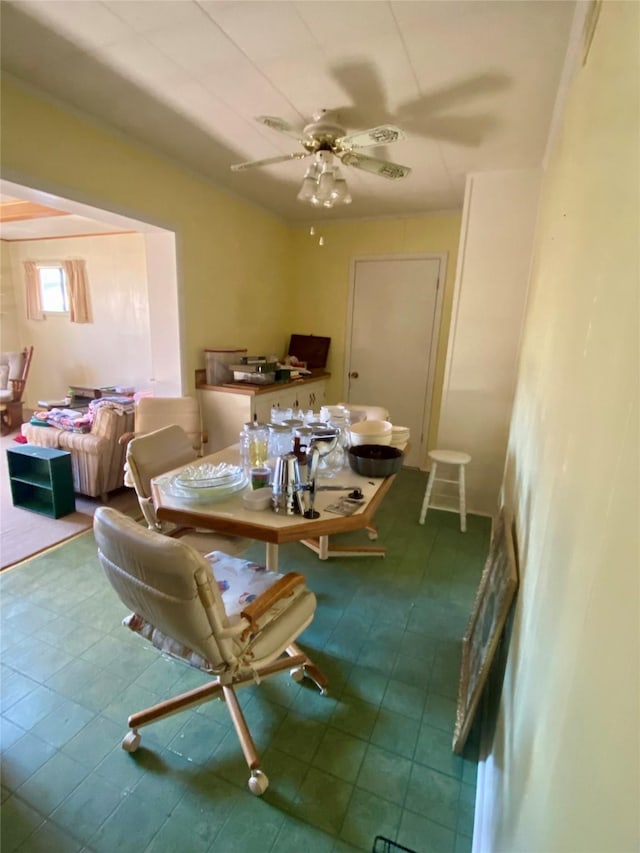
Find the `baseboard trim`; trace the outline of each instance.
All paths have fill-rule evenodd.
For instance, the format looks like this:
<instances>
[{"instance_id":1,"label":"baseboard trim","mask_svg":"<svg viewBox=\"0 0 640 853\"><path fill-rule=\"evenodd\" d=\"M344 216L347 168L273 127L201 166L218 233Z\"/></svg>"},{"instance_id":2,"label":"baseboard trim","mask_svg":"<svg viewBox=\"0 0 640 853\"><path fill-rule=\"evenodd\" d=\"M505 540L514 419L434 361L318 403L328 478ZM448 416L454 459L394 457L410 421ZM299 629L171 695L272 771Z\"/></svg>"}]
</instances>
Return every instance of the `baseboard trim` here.
<instances>
[{"instance_id":1,"label":"baseboard trim","mask_svg":"<svg viewBox=\"0 0 640 853\"><path fill-rule=\"evenodd\" d=\"M487 801L487 793L488 787L486 778L487 774L486 758L485 760L479 761L477 775L473 833L472 846L472 853L488 853L488 849L486 842L487 836L486 825L488 817Z\"/></svg>"},{"instance_id":2,"label":"baseboard trim","mask_svg":"<svg viewBox=\"0 0 640 853\"><path fill-rule=\"evenodd\" d=\"M483 702L479 755L476 782L476 790L472 847L472 853L490 853L491 849L489 831L493 817L492 800L491 775L493 737L495 732L494 722L488 711L490 703L488 690L485 690Z\"/></svg>"}]
</instances>

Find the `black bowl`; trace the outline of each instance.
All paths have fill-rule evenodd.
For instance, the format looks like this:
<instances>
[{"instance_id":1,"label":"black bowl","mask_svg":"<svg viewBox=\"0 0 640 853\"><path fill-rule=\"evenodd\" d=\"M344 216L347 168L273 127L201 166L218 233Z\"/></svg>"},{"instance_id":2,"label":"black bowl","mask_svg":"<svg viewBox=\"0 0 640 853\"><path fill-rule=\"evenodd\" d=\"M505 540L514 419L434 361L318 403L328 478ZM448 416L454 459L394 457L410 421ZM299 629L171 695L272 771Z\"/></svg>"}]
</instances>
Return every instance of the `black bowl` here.
<instances>
[{"instance_id":1,"label":"black bowl","mask_svg":"<svg viewBox=\"0 0 640 853\"><path fill-rule=\"evenodd\" d=\"M348 452L349 464L353 471L363 476L382 478L396 473L401 469L404 456L404 452L397 448L385 445L365 444L351 447Z\"/></svg>"}]
</instances>

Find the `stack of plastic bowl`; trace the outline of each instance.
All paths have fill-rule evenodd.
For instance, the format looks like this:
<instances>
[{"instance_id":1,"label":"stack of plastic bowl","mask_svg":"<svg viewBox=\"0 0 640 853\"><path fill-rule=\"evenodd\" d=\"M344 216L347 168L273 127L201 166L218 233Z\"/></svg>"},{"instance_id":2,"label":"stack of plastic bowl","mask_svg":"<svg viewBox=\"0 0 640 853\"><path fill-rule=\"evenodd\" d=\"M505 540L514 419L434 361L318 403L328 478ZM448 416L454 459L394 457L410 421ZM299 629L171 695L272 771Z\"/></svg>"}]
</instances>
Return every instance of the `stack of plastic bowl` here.
<instances>
[{"instance_id":1,"label":"stack of plastic bowl","mask_svg":"<svg viewBox=\"0 0 640 853\"><path fill-rule=\"evenodd\" d=\"M221 463L216 465L211 463L202 462L185 467L177 474L172 476L169 482L171 493L186 500L203 503L223 500L246 487L248 481L242 467Z\"/></svg>"},{"instance_id":2,"label":"stack of plastic bowl","mask_svg":"<svg viewBox=\"0 0 640 853\"><path fill-rule=\"evenodd\" d=\"M327 423L333 423L340 426L340 422L343 422L349 420L349 411L345 406L339 405L335 405L331 406L322 406L320 410L320 420Z\"/></svg>"},{"instance_id":3,"label":"stack of plastic bowl","mask_svg":"<svg viewBox=\"0 0 640 853\"><path fill-rule=\"evenodd\" d=\"M366 419L366 412L358 407L352 407L346 404L339 404L339 408L343 408L347 413L351 425L352 424L362 421Z\"/></svg>"},{"instance_id":4,"label":"stack of plastic bowl","mask_svg":"<svg viewBox=\"0 0 640 853\"><path fill-rule=\"evenodd\" d=\"M355 446L368 444L383 445L390 445L392 436L393 425L389 421L375 420L366 420L351 425L350 432L350 442L352 447Z\"/></svg>"},{"instance_id":5,"label":"stack of plastic bowl","mask_svg":"<svg viewBox=\"0 0 640 853\"><path fill-rule=\"evenodd\" d=\"M409 442L410 436L410 430L408 427L393 425L392 430L390 445L397 448L404 450Z\"/></svg>"},{"instance_id":6,"label":"stack of plastic bowl","mask_svg":"<svg viewBox=\"0 0 640 853\"><path fill-rule=\"evenodd\" d=\"M386 408L380 406L370 405L362 405L347 403L339 403L349 409L352 423L358 422L362 420L390 420L390 414Z\"/></svg>"},{"instance_id":7,"label":"stack of plastic bowl","mask_svg":"<svg viewBox=\"0 0 640 853\"><path fill-rule=\"evenodd\" d=\"M254 511L261 511L271 508L272 497L273 491L271 487L264 487L256 490L249 490L244 492L241 499L244 506L248 509Z\"/></svg>"}]
</instances>

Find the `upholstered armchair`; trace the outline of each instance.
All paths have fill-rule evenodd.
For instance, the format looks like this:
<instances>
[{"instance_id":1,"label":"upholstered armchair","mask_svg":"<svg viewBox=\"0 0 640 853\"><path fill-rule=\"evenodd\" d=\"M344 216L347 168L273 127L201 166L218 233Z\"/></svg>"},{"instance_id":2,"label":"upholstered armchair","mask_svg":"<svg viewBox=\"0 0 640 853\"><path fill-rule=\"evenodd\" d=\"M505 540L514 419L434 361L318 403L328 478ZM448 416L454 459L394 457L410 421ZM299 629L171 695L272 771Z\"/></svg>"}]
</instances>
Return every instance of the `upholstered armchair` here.
<instances>
[{"instance_id":1,"label":"upholstered armchair","mask_svg":"<svg viewBox=\"0 0 640 853\"><path fill-rule=\"evenodd\" d=\"M124 468L126 445L119 442L120 437L133 429L134 414L105 404L97 408L90 432L80 433L64 430L49 426L23 424L22 433L29 443L68 451L71 455L72 472L75 492L93 497L99 497L106 502L108 493L124 485Z\"/></svg>"}]
</instances>

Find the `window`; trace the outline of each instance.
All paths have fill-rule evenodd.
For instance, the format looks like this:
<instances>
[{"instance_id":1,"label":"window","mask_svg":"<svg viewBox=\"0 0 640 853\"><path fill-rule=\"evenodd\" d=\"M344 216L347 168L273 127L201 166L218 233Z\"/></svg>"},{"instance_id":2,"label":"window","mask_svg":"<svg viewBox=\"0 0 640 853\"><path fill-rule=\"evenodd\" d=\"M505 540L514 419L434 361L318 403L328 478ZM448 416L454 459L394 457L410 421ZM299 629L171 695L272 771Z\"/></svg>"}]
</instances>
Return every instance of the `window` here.
<instances>
[{"instance_id":1,"label":"window","mask_svg":"<svg viewBox=\"0 0 640 853\"><path fill-rule=\"evenodd\" d=\"M40 286L42 311L48 313L69 313L69 304L68 295L63 268L59 265L42 266L38 265L38 274Z\"/></svg>"}]
</instances>

